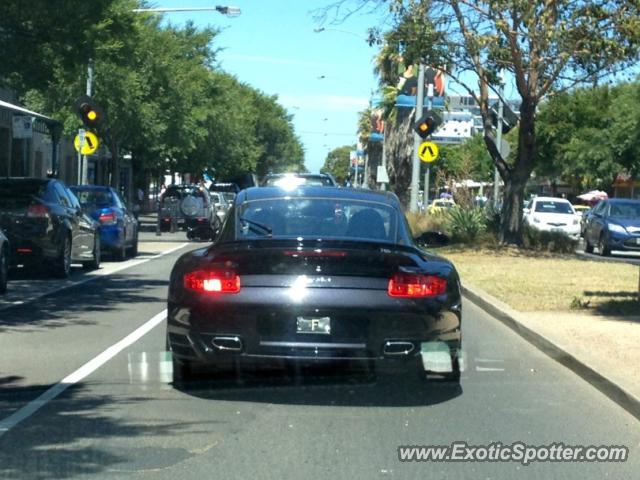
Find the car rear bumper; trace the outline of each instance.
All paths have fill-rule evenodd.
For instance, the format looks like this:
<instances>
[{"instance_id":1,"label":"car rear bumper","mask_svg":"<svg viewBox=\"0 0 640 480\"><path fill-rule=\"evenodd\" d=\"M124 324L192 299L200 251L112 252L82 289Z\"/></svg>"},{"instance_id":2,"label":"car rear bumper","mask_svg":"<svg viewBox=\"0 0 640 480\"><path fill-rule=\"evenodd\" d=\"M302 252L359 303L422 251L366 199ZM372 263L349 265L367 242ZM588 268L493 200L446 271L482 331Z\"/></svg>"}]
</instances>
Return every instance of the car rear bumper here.
<instances>
[{"instance_id":1,"label":"car rear bumper","mask_svg":"<svg viewBox=\"0 0 640 480\"><path fill-rule=\"evenodd\" d=\"M387 296L380 301L380 291L344 291L340 293L345 299L359 297L361 304L335 301L333 308L321 298L329 292L318 292L317 302L305 301L304 307L283 303L275 292L265 304L252 306L220 306L201 304L189 307L169 302L167 329L169 346L177 359L209 364L224 363L240 358L249 360L292 359L320 361L343 360L390 360L409 359L420 355L422 342L445 342L454 353L459 347L461 335L460 324L461 313L459 307L437 309L407 308L400 302ZM330 334L298 333L298 317L305 318L330 318Z\"/></svg>"},{"instance_id":2,"label":"car rear bumper","mask_svg":"<svg viewBox=\"0 0 640 480\"><path fill-rule=\"evenodd\" d=\"M100 226L100 237L101 245L102 249L115 249L122 248L125 242L124 239L124 229L121 227L115 225L113 226Z\"/></svg>"}]
</instances>

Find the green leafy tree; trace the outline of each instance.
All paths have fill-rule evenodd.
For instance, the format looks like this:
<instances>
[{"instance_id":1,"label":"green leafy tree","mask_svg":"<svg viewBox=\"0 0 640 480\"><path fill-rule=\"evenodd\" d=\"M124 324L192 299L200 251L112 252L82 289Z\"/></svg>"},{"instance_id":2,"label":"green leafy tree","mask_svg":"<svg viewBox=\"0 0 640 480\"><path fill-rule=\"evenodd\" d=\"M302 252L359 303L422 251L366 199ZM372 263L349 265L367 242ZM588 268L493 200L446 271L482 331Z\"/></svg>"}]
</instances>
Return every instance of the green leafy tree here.
<instances>
[{"instance_id":1,"label":"green leafy tree","mask_svg":"<svg viewBox=\"0 0 640 480\"><path fill-rule=\"evenodd\" d=\"M349 177L350 157L350 152L356 149L356 145L343 145L345 146L338 147L329 152L326 158L323 166L320 171L324 173L328 173L334 176L334 177L339 184L344 184L345 180Z\"/></svg>"},{"instance_id":2,"label":"green leafy tree","mask_svg":"<svg viewBox=\"0 0 640 480\"><path fill-rule=\"evenodd\" d=\"M545 97L581 84L591 84L614 71L622 71L637 60L640 25L640 5L633 0L590 1L576 2L569 0L503 0L481 1L457 0L373 0L369 2L356 0L360 7L373 4L388 7L396 20L392 35L386 40L403 46L403 58L408 63L420 62L442 68L449 77L460 84L477 102L483 119L485 144L505 184L500 239L503 243L522 244L522 203L526 184L536 165L536 110ZM520 101L520 119L516 153L512 161L502 158L491 133L492 123L489 106L489 91L499 92L499 73L502 69L513 79Z\"/></svg>"}]
</instances>

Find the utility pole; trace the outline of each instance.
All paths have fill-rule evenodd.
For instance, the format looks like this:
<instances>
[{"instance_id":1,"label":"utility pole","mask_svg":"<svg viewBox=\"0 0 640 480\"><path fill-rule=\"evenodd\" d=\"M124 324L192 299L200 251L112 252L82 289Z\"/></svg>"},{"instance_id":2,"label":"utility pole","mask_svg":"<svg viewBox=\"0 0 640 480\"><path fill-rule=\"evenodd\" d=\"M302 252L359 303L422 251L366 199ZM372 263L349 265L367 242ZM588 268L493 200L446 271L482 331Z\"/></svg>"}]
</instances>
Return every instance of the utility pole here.
<instances>
[{"instance_id":1,"label":"utility pole","mask_svg":"<svg viewBox=\"0 0 640 480\"><path fill-rule=\"evenodd\" d=\"M501 71L500 78L499 98L496 140L496 145L501 157L502 155L502 135L503 123L504 107L503 103L504 89L504 80L503 71ZM494 187L493 191L494 201L494 209L497 209L499 204L499 189L500 175L497 167L494 167Z\"/></svg>"},{"instance_id":2,"label":"utility pole","mask_svg":"<svg viewBox=\"0 0 640 480\"><path fill-rule=\"evenodd\" d=\"M385 172L387 172L386 159L386 137L387 123L385 120L383 130L382 152L382 158L381 160L382 166ZM382 182L380 186L380 190L385 191L386 189L386 182Z\"/></svg>"},{"instance_id":3,"label":"utility pole","mask_svg":"<svg viewBox=\"0 0 640 480\"><path fill-rule=\"evenodd\" d=\"M418 193L419 187L420 165L421 162L418 156L418 152L421 139L417 133L414 133L414 143L412 169L410 199L410 211L413 213L417 213L418 209ZM415 118L416 123L422 116L424 100L424 65L421 63L419 66Z\"/></svg>"}]
</instances>

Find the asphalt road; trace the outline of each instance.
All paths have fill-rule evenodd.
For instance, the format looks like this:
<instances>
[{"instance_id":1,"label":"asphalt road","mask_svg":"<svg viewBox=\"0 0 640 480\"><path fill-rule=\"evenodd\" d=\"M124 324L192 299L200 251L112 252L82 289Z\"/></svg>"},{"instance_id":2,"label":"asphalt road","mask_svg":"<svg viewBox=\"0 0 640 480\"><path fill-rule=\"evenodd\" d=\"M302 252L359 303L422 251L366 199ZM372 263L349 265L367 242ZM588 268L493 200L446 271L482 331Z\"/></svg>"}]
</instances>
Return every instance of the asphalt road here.
<instances>
[{"instance_id":1,"label":"asphalt road","mask_svg":"<svg viewBox=\"0 0 640 480\"><path fill-rule=\"evenodd\" d=\"M141 263L0 311L0 479L132 478L151 479L316 478L467 478L471 479L558 478L635 478L640 470L640 431L637 420L578 377L550 359L468 301L464 306L465 365L461 388L422 381L415 375L375 375L354 371L303 370L301 378L290 370L246 374L240 379L231 377L215 383L201 382L184 391L171 386L171 363L165 347L164 311L168 273L179 252ZM561 442L567 445L626 445L631 451L627 463L537 463L527 466L516 463L405 463L398 461L398 445L446 445L457 440L475 445L521 441L535 446ZM149 331L130 335L145 323ZM46 397L37 404L32 401L45 392Z\"/></svg>"}]
</instances>

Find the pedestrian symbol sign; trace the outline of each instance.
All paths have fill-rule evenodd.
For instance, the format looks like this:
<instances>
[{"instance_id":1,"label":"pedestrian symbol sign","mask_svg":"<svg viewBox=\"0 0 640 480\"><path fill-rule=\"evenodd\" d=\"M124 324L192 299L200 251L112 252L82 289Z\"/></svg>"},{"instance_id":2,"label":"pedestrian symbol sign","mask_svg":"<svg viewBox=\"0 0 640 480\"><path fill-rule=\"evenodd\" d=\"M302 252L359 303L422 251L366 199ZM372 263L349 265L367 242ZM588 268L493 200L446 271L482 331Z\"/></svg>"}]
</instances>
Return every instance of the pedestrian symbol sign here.
<instances>
[{"instance_id":1,"label":"pedestrian symbol sign","mask_svg":"<svg viewBox=\"0 0 640 480\"><path fill-rule=\"evenodd\" d=\"M90 155L94 153L97 149L99 145L99 141L97 136L94 133L86 131L84 135L84 141L82 146L82 150L79 149L81 148L80 141L80 135L76 135L74 139L74 146L77 152L78 151L83 155Z\"/></svg>"},{"instance_id":2,"label":"pedestrian symbol sign","mask_svg":"<svg viewBox=\"0 0 640 480\"><path fill-rule=\"evenodd\" d=\"M439 152L438 146L435 143L426 141L420 144L418 151L418 156L423 162L430 163L436 160L438 156Z\"/></svg>"}]
</instances>

